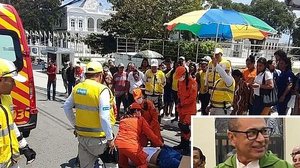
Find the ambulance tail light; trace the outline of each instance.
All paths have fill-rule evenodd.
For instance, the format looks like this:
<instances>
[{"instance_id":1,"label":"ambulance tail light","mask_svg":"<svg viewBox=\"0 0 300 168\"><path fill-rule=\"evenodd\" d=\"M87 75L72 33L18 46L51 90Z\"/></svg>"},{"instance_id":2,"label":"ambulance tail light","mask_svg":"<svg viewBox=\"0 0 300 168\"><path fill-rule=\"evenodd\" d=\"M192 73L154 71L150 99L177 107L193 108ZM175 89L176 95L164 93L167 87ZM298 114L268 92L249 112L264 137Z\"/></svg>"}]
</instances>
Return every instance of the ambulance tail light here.
<instances>
[{"instance_id":1,"label":"ambulance tail light","mask_svg":"<svg viewBox=\"0 0 300 168\"><path fill-rule=\"evenodd\" d=\"M34 87L32 82L29 82L29 95L31 101L34 97Z\"/></svg>"},{"instance_id":2,"label":"ambulance tail light","mask_svg":"<svg viewBox=\"0 0 300 168\"><path fill-rule=\"evenodd\" d=\"M29 110L30 114L37 114L38 112L38 110L34 107L36 106L35 101L36 97L35 99L35 93L34 84L32 80L30 81L29 82L29 95L31 107L28 107L28 112Z\"/></svg>"}]
</instances>

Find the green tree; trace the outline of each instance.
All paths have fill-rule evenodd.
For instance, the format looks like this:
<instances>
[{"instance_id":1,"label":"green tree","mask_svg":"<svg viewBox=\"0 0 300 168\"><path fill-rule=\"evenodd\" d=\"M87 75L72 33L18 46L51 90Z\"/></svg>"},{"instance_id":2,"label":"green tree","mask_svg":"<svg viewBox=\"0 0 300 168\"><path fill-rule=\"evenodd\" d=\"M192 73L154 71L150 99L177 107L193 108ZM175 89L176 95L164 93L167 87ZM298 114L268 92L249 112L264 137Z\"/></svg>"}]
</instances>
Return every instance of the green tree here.
<instances>
[{"instance_id":1,"label":"green tree","mask_svg":"<svg viewBox=\"0 0 300 168\"><path fill-rule=\"evenodd\" d=\"M190 0L184 0L170 1L162 0L122 0L124 1L116 0L112 0L115 7L118 12L114 15L108 20L103 23L103 29L112 34L116 34L121 36L125 36L135 38L165 38L167 33L164 25L163 24L180 15L193 10L200 8L200 1L198 0L194 1Z\"/></svg>"},{"instance_id":2,"label":"green tree","mask_svg":"<svg viewBox=\"0 0 300 168\"><path fill-rule=\"evenodd\" d=\"M84 41L84 43L91 47L92 51L96 53L105 54L109 53L116 52L116 39L111 35L105 36L107 35L99 34L92 33L88 35Z\"/></svg>"},{"instance_id":3,"label":"green tree","mask_svg":"<svg viewBox=\"0 0 300 168\"><path fill-rule=\"evenodd\" d=\"M59 18L60 14L59 6L60 4L60 0L25 0L10 0L10 3L15 7L23 21L24 28L28 30L40 30L51 31L54 24L57 18ZM1 0L4 1L8 1L6 0Z\"/></svg>"},{"instance_id":4,"label":"green tree","mask_svg":"<svg viewBox=\"0 0 300 168\"><path fill-rule=\"evenodd\" d=\"M293 40L293 44L296 46L300 46L300 19L298 18L295 23L295 29L293 31L292 36Z\"/></svg>"},{"instance_id":5,"label":"green tree","mask_svg":"<svg viewBox=\"0 0 300 168\"><path fill-rule=\"evenodd\" d=\"M261 19L267 23L275 29L280 33L284 33L289 32L293 29L294 25L294 21L296 17L296 16L292 11L284 2L280 2L276 0L253 0L251 4L251 14Z\"/></svg>"}]
</instances>

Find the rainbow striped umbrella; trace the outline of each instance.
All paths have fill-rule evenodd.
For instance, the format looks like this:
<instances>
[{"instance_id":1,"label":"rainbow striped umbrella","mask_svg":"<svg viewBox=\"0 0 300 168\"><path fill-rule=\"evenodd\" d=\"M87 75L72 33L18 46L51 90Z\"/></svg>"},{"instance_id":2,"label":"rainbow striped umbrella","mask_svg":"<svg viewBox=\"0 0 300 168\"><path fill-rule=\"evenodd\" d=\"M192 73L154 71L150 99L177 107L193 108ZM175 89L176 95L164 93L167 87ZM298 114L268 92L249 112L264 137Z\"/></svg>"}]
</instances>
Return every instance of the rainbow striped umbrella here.
<instances>
[{"instance_id":1,"label":"rainbow striped umbrella","mask_svg":"<svg viewBox=\"0 0 300 168\"><path fill-rule=\"evenodd\" d=\"M165 24L168 30L187 30L191 32L201 38L212 38L235 39L254 39L261 40L265 38L270 34L276 34L277 32L276 30L260 19L254 16L232 10L214 9L210 9L206 10L200 10L194 11L184 14Z\"/></svg>"}]
</instances>

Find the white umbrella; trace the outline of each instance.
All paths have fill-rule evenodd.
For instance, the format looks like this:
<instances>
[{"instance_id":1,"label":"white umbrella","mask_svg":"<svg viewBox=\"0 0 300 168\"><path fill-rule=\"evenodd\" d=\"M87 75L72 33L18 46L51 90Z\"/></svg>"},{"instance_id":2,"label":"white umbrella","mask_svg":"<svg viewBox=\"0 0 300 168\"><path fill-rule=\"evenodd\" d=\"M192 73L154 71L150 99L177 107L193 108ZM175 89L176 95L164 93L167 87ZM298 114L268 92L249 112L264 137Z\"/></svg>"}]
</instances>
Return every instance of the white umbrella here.
<instances>
[{"instance_id":1,"label":"white umbrella","mask_svg":"<svg viewBox=\"0 0 300 168\"><path fill-rule=\"evenodd\" d=\"M155 59L159 59L164 58L163 55L162 55L159 53L154 51L148 50L143 50L145 51L141 51L137 53L137 54L132 57L135 58L140 58Z\"/></svg>"}]
</instances>

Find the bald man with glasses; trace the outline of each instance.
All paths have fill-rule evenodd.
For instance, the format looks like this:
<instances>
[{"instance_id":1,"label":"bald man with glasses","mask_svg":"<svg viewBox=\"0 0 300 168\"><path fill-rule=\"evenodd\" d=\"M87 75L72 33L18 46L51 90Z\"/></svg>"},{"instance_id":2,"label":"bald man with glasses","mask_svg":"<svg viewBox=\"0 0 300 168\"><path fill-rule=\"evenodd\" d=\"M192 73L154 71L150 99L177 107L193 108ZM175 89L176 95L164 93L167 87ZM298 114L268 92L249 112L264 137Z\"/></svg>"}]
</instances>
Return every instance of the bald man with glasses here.
<instances>
[{"instance_id":1,"label":"bald man with glasses","mask_svg":"<svg viewBox=\"0 0 300 168\"><path fill-rule=\"evenodd\" d=\"M280 159L274 154L268 150L269 139L272 133L272 128L268 127L267 126L265 119L261 118L231 118L228 123L228 129L227 134L228 138L232 145L236 150L236 154L230 157L224 162L218 165L217 168L262 168L266 167L271 168L292 168L292 165L285 161Z\"/></svg>"}]
</instances>

